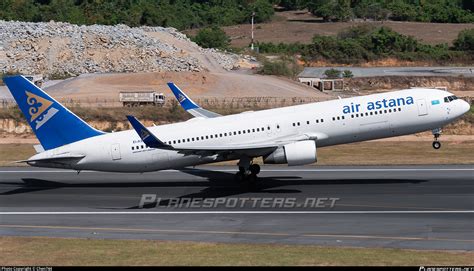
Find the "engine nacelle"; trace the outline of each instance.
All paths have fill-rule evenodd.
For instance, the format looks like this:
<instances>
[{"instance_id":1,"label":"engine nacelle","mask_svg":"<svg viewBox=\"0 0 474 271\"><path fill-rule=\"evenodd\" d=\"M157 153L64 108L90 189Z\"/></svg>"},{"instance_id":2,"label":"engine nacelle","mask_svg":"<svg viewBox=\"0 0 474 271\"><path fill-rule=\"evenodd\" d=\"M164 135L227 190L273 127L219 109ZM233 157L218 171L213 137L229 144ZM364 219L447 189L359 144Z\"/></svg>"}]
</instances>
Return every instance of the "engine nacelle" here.
<instances>
[{"instance_id":1,"label":"engine nacelle","mask_svg":"<svg viewBox=\"0 0 474 271\"><path fill-rule=\"evenodd\" d=\"M288 144L276 149L275 151L268 155L264 157L264 164L281 164L288 163L289 166L293 166L309 164L313 163L317 161L316 146L315 141L311 140L306 140Z\"/></svg>"}]
</instances>

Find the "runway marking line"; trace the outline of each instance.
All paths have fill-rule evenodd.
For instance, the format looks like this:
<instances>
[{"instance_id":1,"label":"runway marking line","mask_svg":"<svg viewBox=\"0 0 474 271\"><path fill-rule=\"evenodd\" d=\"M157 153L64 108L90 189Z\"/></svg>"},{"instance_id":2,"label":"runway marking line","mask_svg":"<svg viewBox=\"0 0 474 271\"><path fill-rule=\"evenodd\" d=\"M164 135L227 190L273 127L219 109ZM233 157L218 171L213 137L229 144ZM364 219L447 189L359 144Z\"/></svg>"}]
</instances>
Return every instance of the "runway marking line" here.
<instances>
[{"instance_id":1,"label":"runway marking line","mask_svg":"<svg viewBox=\"0 0 474 271\"><path fill-rule=\"evenodd\" d=\"M470 168L378 168L352 169L343 168L339 169L262 169L261 172L380 172L411 171L474 171L474 169ZM9 170L4 170L0 172L1 173L72 173L77 174L77 171L71 170L15 170L7 171ZM147 172L142 174L161 172L187 172L194 171L191 169L184 169L182 170L164 170L152 172ZM79 174L88 173L115 174L121 174L118 172L103 172L83 170ZM209 171L222 172L235 172L238 170L230 169L213 169ZM196 171L209 170L202 168L204 169L197 168Z\"/></svg>"},{"instance_id":2,"label":"runway marking line","mask_svg":"<svg viewBox=\"0 0 474 271\"><path fill-rule=\"evenodd\" d=\"M459 239L437 238L414 237L394 236L349 235L343 234L342 235L336 234L300 234L259 232L247 232L225 231L210 231L188 230L157 229L120 228L98 227L61 226L33 225L0 225L0 228L23 228L44 229L67 230L77 230L98 231L139 232L176 233L208 234L218 234L241 235L279 236L283 236L288 237L288 236L305 237L321 237L355 239L382 239L408 241L441 241L464 242L472 243L474 240Z\"/></svg>"},{"instance_id":3,"label":"runway marking line","mask_svg":"<svg viewBox=\"0 0 474 271\"><path fill-rule=\"evenodd\" d=\"M418 211L410 210L396 210L394 211L31 211L17 212L13 211L7 212L0 212L0 215L164 215L169 214L173 215L186 214L465 214L474 213L474 210L416 210Z\"/></svg>"}]
</instances>

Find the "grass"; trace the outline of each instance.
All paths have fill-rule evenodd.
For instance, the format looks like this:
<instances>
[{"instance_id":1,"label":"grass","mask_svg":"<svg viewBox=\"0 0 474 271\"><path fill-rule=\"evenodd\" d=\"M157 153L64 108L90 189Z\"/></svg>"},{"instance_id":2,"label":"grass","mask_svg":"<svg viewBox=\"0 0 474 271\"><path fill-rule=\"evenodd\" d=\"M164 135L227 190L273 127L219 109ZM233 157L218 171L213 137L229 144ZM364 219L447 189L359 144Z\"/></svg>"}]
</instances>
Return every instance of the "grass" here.
<instances>
[{"instance_id":1,"label":"grass","mask_svg":"<svg viewBox=\"0 0 474 271\"><path fill-rule=\"evenodd\" d=\"M22 164L13 164L14 161L22 160L27 159L36 153L35 152L35 151L32 144L0 144L0 166L11 166L24 165Z\"/></svg>"},{"instance_id":2,"label":"grass","mask_svg":"<svg viewBox=\"0 0 474 271\"><path fill-rule=\"evenodd\" d=\"M0 265L41 265L45 266L68 265L174 265L188 266L192 265L209 266L220 266L241 265L245 266L266 265L344 265L348 266L373 265L473 265L474 252L459 252L406 250L402 249L370 248L326 247L306 245L254 244L237 244L170 241L116 240L54 238L36 237L0 237Z\"/></svg>"},{"instance_id":3,"label":"grass","mask_svg":"<svg viewBox=\"0 0 474 271\"><path fill-rule=\"evenodd\" d=\"M317 165L392 165L415 164L474 164L474 141L454 142L456 141L443 142L443 147L438 150L434 150L431 146L431 142L418 142L410 141L404 142L392 141L382 142L365 142L342 145L318 149L318 161ZM27 159L35 153L32 144L0 144L0 166L12 166L12 161ZM230 162L224 162L218 164L235 165L235 161ZM261 158L256 161L261 164Z\"/></svg>"},{"instance_id":4,"label":"grass","mask_svg":"<svg viewBox=\"0 0 474 271\"><path fill-rule=\"evenodd\" d=\"M363 142L323 148L318 151L318 164L323 165L382 165L386 164L390 165L415 164L474 164L474 141L454 142L442 142L443 146L438 150L433 149L430 141L422 142L406 141L408 142L387 141L389 142Z\"/></svg>"}]
</instances>

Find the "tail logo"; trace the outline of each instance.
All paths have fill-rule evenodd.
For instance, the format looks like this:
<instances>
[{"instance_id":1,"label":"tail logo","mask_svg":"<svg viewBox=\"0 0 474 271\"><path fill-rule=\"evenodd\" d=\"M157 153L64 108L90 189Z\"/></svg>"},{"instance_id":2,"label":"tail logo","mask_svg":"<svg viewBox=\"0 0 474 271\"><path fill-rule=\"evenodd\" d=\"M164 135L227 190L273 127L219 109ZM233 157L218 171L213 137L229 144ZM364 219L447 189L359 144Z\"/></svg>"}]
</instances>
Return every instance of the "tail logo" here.
<instances>
[{"instance_id":1,"label":"tail logo","mask_svg":"<svg viewBox=\"0 0 474 271\"><path fill-rule=\"evenodd\" d=\"M178 94L178 100L181 104L185 99L186 101L186 97L184 95L180 94Z\"/></svg>"},{"instance_id":2,"label":"tail logo","mask_svg":"<svg viewBox=\"0 0 474 271\"><path fill-rule=\"evenodd\" d=\"M31 118L30 121L32 125L35 130L39 129L40 127L55 115L58 111L56 108L52 107L53 103L52 101L46 99L32 93L26 91L27 99L27 103L29 106L28 112Z\"/></svg>"},{"instance_id":3,"label":"tail logo","mask_svg":"<svg viewBox=\"0 0 474 271\"><path fill-rule=\"evenodd\" d=\"M142 139L142 140L146 140L146 138L147 138L151 135L146 131L148 130L142 129L140 133L140 135Z\"/></svg>"}]
</instances>

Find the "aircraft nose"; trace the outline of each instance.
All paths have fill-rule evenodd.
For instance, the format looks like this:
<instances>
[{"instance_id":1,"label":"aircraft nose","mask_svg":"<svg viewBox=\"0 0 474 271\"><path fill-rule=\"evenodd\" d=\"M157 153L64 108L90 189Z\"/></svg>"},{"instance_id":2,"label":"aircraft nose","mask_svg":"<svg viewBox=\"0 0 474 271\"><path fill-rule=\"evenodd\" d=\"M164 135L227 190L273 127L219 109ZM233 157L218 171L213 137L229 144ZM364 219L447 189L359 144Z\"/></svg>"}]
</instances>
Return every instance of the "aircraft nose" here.
<instances>
[{"instance_id":1,"label":"aircraft nose","mask_svg":"<svg viewBox=\"0 0 474 271\"><path fill-rule=\"evenodd\" d=\"M469 103L463 100L462 101L462 106L461 104L463 114L469 111L471 106L470 105Z\"/></svg>"}]
</instances>

